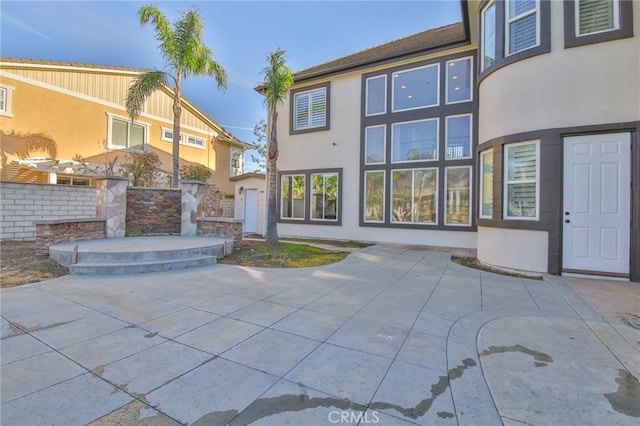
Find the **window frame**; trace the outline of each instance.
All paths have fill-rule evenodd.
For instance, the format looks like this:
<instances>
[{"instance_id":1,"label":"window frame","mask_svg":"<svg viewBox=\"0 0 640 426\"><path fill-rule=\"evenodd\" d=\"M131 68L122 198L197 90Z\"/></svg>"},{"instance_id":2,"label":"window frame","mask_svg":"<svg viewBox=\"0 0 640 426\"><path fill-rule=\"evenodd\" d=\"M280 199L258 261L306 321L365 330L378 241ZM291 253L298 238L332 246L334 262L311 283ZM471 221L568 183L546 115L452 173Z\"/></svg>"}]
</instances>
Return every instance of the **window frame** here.
<instances>
[{"instance_id":1,"label":"window frame","mask_svg":"<svg viewBox=\"0 0 640 426\"><path fill-rule=\"evenodd\" d=\"M277 187L277 223L284 223L312 225L342 226L342 210L343 172L343 168L329 168L327 169L317 169L297 170L279 171L277 175L278 186ZM311 219L311 197L312 187L311 176L316 174L336 174L338 182L336 207L336 220L330 219ZM305 180L304 187L304 214L302 218L291 218L282 216L282 205L283 200L282 193L282 178L286 176L303 176Z\"/></svg>"},{"instance_id":2,"label":"window frame","mask_svg":"<svg viewBox=\"0 0 640 426\"><path fill-rule=\"evenodd\" d=\"M283 173L279 175L279 196L278 200L279 208L278 216L280 220L299 222L304 221L306 216L306 206L307 182L306 175L303 173ZM303 177L304 179L303 208L303 217L299 218L293 217L293 213L295 212L295 208L292 201L291 217L283 217L283 211L284 199L283 186L284 178L292 178L292 182L294 177Z\"/></svg>"},{"instance_id":3,"label":"window frame","mask_svg":"<svg viewBox=\"0 0 640 426\"><path fill-rule=\"evenodd\" d=\"M444 190L448 195L448 171L451 169L468 169L469 173L469 206L468 223L451 223L447 222L448 202L447 195L445 195L443 200L444 208L444 217L443 224L446 226L471 227L473 222L473 165L453 165L444 167Z\"/></svg>"},{"instance_id":4,"label":"window frame","mask_svg":"<svg viewBox=\"0 0 640 426\"><path fill-rule=\"evenodd\" d=\"M0 110L0 116L10 117L14 117L13 110L13 92L15 89L15 87L4 84L0 84L0 92L4 93L3 100L3 106Z\"/></svg>"},{"instance_id":5,"label":"window frame","mask_svg":"<svg viewBox=\"0 0 640 426\"><path fill-rule=\"evenodd\" d=\"M339 217L339 213L341 209L341 206L339 202L339 195L341 182L340 181L340 177L338 172L310 172L309 175L310 192L309 203L309 220L315 222L337 222ZM313 176L323 176L323 194L326 194L326 179L329 175L335 175L337 180L336 197L336 219L316 218L313 217L313 197L314 195L312 186L313 184ZM326 204L323 204L323 215L326 216ZM326 200L326 195L324 199Z\"/></svg>"},{"instance_id":6,"label":"window frame","mask_svg":"<svg viewBox=\"0 0 640 426\"><path fill-rule=\"evenodd\" d=\"M440 100L441 96L440 91L440 78L441 74L440 65L440 61L410 68L398 69L391 72L392 81L391 84L391 112L396 113L436 107L440 106ZM407 108L396 109L394 101L395 97L395 85L393 80L395 76L401 74L422 69L433 68L431 67L436 67L436 103L434 104L420 106Z\"/></svg>"},{"instance_id":7,"label":"window frame","mask_svg":"<svg viewBox=\"0 0 640 426\"><path fill-rule=\"evenodd\" d=\"M540 216L540 140L528 140L523 142L508 143L503 145L503 206L502 220L509 220L538 221ZM509 172L509 167L508 162L509 158L508 151L512 147L534 144L536 148L535 151L536 156L535 160L536 168L536 175L535 179L513 180L508 180ZM531 217L521 216L508 216L509 207L508 209L509 194L508 191L510 184L530 184L535 183L535 215Z\"/></svg>"},{"instance_id":8,"label":"window frame","mask_svg":"<svg viewBox=\"0 0 640 426\"><path fill-rule=\"evenodd\" d=\"M363 206L362 219L363 223L370 224L385 224L386 219L387 203L387 196L386 184L387 174L385 169L371 169L364 171L363 190ZM367 196L367 175L370 173L382 173L382 216L381 220L369 220L366 218Z\"/></svg>"},{"instance_id":9,"label":"window frame","mask_svg":"<svg viewBox=\"0 0 640 426\"><path fill-rule=\"evenodd\" d=\"M180 145L187 146L203 150L206 150L206 140L205 138L181 131L180 134ZM173 143L173 129L161 127L161 135L160 140ZM200 146L200 144L192 143L189 138L199 140L203 142ZM172 137L167 137L166 133L171 133Z\"/></svg>"},{"instance_id":10,"label":"window frame","mask_svg":"<svg viewBox=\"0 0 640 426\"><path fill-rule=\"evenodd\" d=\"M480 71L481 73L495 64L498 59L498 36L497 38L498 30L498 21L497 6L495 0L491 0L481 7L480 14L481 19L480 26L480 47L479 51L480 59ZM493 28L494 34L494 55L493 62L487 66L485 63L485 56L484 54L486 47L484 38L486 26L486 19L485 17L486 13L492 6L494 9L494 24Z\"/></svg>"},{"instance_id":11,"label":"window frame","mask_svg":"<svg viewBox=\"0 0 640 426\"><path fill-rule=\"evenodd\" d=\"M243 174L243 169L244 164L243 153L244 151L240 148L232 146L230 148L230 177L238 176ZM234 164L233 166L234 158L234 152L236 152L239 151L240 153L238 160L239 162L238 173L234 173Z\"/></svg>"},{"instance_id":12,"label":"window frame","mask_svg":"<svg viewBox=\"0 0 640 426\"><path fill-rule=\"evenodd\" d=\"M146 152L149 146L149 134L150 124L148 123L142 122L118 115L107 112L108 119L107 144L107 148L115 150L125 150L139 152ZM130 130L132 124L140 126L144 128L144 137L142 149L132 148L129 146L125 147L114 145L112 141L113 135L113 120L124 121L127 125L127 129L128 135L127 142L130 143Z\"/></svg>"},{"instance_id":13,"label":"window frame","mask_svg":"<svg viewBox=\"0 0 640 426\"><path fill-rule=\"evenodd\" d=\"M579 33L580 27L580 11L579 6L580 0L574 0L575 8L575 29L574 33L576 37L583 37L603 33L613 31L620 29L620 2L617 0L611 0L613 5L613 28L582 34Z\"/></svg>"},{"instance_id":14,"label":"window frame","mask_svg":"<svg viewBox=\"0 0 640 426\"><path fill-rule=\"evenodd\" d=\"M365 78L365 116L370 117L370 116L383 115L387 113L387 74L383 74L369 77ZM369 89L368 82L371 80L379 79L384 78L384 109L382 112L370 113L368 111L368 107Z\"/></svg>"},{"instance_id":15,"label":"window frame","mask_svg":"<svg viewBox=\"0 0 640 426\"><path fill-rule=\"evenodd\" d=\"M493 179L495 168L494 161L492 160L491 182L490 184L492 189L491 210L491 214L487 215L483 214L484 186L485 188L484 164L485 164L483 160L485 156L489 154L494 155L494 149L492 148L487 150L480 152L479 157L479 173L478 210L478 217L482 219L492 219L493 217L494 202L493 197Z\"/></svg>"},{"instance_id":16,"label":"window frame","mask_svg":"<svg viewBox=\"0 0 640 426\"><path fill-rule=\"evenodd\" d=\"M390 210L393 210L394 186L394 181L393 176L394 172L411 172L412 185L411 186L411 221L406 222L394 220L393 214L390 215L390 224L396 226L409 225L423 227L430 227L439 226L439 214L440 206L439 202L440 194L440 167L416 167L414 168L406 168L390 169L390 185L389 194L391 199ZM415 201L414 197L415 191L415 171L435 171L435 192L434 196L436 201L435 212L435 218L434 222L416 222L414 219L415 207L414 205Z\"/></svg>"},{"instance_id":17,"label":"window frame","mask_svg":"<svg viewBox=\"0 0 640 426\"><path fill-rule=\"evenodd\" d=\"M445 125L444 146L445 150L444 161L466 160L473 158L472 146L473 148L473 113L465 113L445 116ZM467 115L469 118L469 155L460 157L448 157L449 139L448 137L449 129L448 123L450 118L455 118L462 117Z\"/></svg>"},{"instance_id":18,"label":"window frame","mask_svg":"<svg viewBox=\"0 0 640 426\"><path fill-rule=\"evenodd\" d=\"M290 93L290 116L289 131L290 135L329 130L330 128L330 82L322 83L291 90ZM316 91L324 88L325 92L325 123L321 126L309 126L302 128L295 128L296 104L296 97L306 93L311 97L311 92ZM309 110L309 125L311 122L311 107Z\"/></svg>"},{"instance_id":19,"label":"window frame","mask_svg":"<svg viewBox=\"0 0 640 426\"><path fill-rule=\"evenodd\" d=\"M473 102L473 97L474 85L473 78L475 73L473 59L473 55L464 57L453 59L445 61L445 66L446 70L445 75L445 88L444 92L445 96L445 105L453 105L461 103L469 102ZM454 101L449 101L449 71L450 67L449 64L465 60L469 60L469 98L464 100Z\"/></svg>"},{"instance_id":20,"label":"window frame","mask_svg":"<svg viewBox=\"0 0 640 426\"><path fill-rule=\"evenodd\" d=\"M579 28L578 16L579 10L577 0L564 1L564 49L570 48L633 37L634 22L633 19L633 2L624 0L613 0L617 5L617 12L618 17L617 28L609 30L581 35L577 35Z\"/></svg>"},{"instance_id":21,"label":"window frame","mask_svg":"<svg viewBox=\"0 0 640 426\"><path fill-rule=\"evenodd\" d=\"M429 162L435 162L439 161L440 153L440 116L430 117L421 119L404 121L395 122L391 123L391 133L390 137L391 139L390 143L391 153L390 164L404 164L408 163ZM434 159L403 160L394 160L394 127L411 123L427 122L430 121L436 121L436 136L435 134L436 148Z\"/></svg>"},{"instance_id":22,"label":"window frame","mask_svg":"<svg viewBox=\"0 0 640 426\"><path fill-rule=\"evenodd\" d=\"M368 166L373 165L386 164L387 160L387 155L386 151L387 143L386 144L387 138L387 124L383 124L379 125L365 126L364 129L364 163ZM368 148L367 129L371 128L383 128L383 157L382 161L378 162L368 162L367 159Z\"/></svg>"},{"instance_id":23,"label":"window frame","mask_svg":"<svg viewBox=\"0 0 640 426\"><path fill-rule=\"evenodd\" d=\"M520 14L512 18L509 18L509 4L516 0L505 0L504 4L505 6L505 12L504 14L505 18L504 25L505 37L504 41L505 47L505 58L540 46L540 0L535 0L535 8ZM536 15L536 43L533 45L516 51L510 52L510 25L534 14Z\"/></svg>"}]
</instances>

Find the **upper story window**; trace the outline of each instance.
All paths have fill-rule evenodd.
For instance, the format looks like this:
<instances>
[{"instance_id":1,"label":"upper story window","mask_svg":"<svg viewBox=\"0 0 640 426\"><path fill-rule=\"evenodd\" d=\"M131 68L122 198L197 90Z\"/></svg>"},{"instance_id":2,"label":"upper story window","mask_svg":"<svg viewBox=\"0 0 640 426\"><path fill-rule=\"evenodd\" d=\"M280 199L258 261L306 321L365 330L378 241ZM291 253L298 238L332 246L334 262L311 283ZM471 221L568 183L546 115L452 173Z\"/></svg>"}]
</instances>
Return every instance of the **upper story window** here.
<instances>
[{"instance_id":1,"label":"upper story window","mask_svg":"<svg viewBox=\"0 0 640 426\"><path fill-rule=\"evenodd\" d=\"M536 46L539 44L539 24L538 20L539 16L538 10L539 4L538 0L508 0L507 5L506 22L505 26L506 32L506 46L507 56Z\"/></svg>"},{"instance_id":2,"label":"upper story window","mask_svg":"<svg viewBox=\"0 0 640 426\"><path fill-rule=\"evenodd\" d=\"M243 171L242 150L238 148L233 148L232 146L231 151L231 176L241 175Z\"/></svg>"},{"instance_id":3,"label":"upper story window","mask_svg":"<svg viewBox=\"0 0 640 426\"><path fill-rule=\"evenodd\" d=\"M461 102L472 101L472 57L446 61L446 104L452 104Z\"/></svg>"},{"instance_id":4,"label":"upper story window","mask_svg":"<svg viewBox=\"0 0 640 426\"><path fill-rule=\"evenodd\" d=\"M582 36L600 32L614 30L619 27L618 21L619 13L618 2L613 0L578 0L576 2L578 9L575 17L576 21L576 36Z\"/></svg>"},{"instance_id":5,"label":"upper story window","mask_svg":"<svg viewBox=\"0 0 640 426\"><path fill-rule=\"evenodd\" d=\"M109 147L115 149L127 149L144 150L147 143L148 125L144 123L134 122L127 118L121 118L108 114L109 119L108 140Z\"/></svg>"},{"instance_id":6,"label":"upper story window","mask_svg":"<svg viewBox=\"0 0 640 426\"><path fill-rule=\"evenodd\" d=\"M432 65L401 71L397 71L393 73L393 112L436 106L439 104L439 64Z\"/></svg>"},{"instance_id":7,"label":"upper story window","mask_svg":"<svg viewBox=\"0 0 640 426\"><path fill-rule=\"evenodd\" d=\"M573 0L564 2L564 29L565 48L610 41L624 38L633 37L633 12L632 7L634 2L626 0Z\"/></svg>"},{"instance_id":8,"label":"upper story window","mask_svg":"<svg viewBox=\"0 0 640 426\"><path fill-rule=\"evenodd\" d=\"M386 125L379 125L377 126L370 126L365 128L365 164L384 164L386 160L385 150L386 152Z\"/></svg>"},{"instance_id":9,"label":"upper story window","mask_svg":"<svg viewBox=\"0 0 640 426\"><path fill-rule=\"evenodd\" d=\"M439 128L438 118L423 120L398 123L392 123L392 163L404 162L438 160L438 126Z\"/></svg>"},{"instance_id":10,"label":"upper story window","mask_svg":"<svg viewBox=\"0 0 640 426\"><path fill-rule=\"evenodd\" d=\"M504 145L504 168L505 172L504 181L504 219L538 220L539 210L539 140Z\"/></svg>"},{"instance_id":11,"label":"upper story window","mask_svg":"<svg viewBox=\"0 0 640 426\"><path fill-rule=\"evenodd\" d=\"M446 137L446 159L449 160L454 159L471 158L472 122L472 114L461 114L463 115L447 116L445 129Z\"/></svg>"},{"instance_id":12,"label":"upper story window","mask_svg":"<svg viewBox=\"0 0 640 426\"><path fill-rule=\"evenodd\" d=\"M180 144L183 145L190 146L202 149L206 149L206 142L204 138L198 137L186 133L180 132ZM161 140L169 142L173 142L173 130L162 128Z\"/></svg>"},{"instance_id":13,"label":"upper story window","mask_svg":"<svg viewBox=\"0 0 640 426\"><path fill-rule=\"evenodd\" d=\"M502 1L490 1L484 4L480 12L480 72L481 76L501 67L530 57L550 52L551 47L550 32L550 0L506 0Z\"/></svg>"},{"instance_id":14,"label":"upper story window","mask_svg":"<svg viewBox=\"0 0 640 426\"><path fill-rule=\"evenodd\" d=\"M292 92L292 124L291 133L310 131L329 130L329 83Z\"/></svg>"},{"instance_id":15,"label":"upper story window","mask_svg":"<svg viewBox=\"0 0 640 426\"><path fill-rule=\"evenodd\" d=\"M381 114L386 114L386 75L367 78L366 81L366 98L365 115L369 116Z\"/></svg>"},{"instance_id":16,"label":"upper story window","mask_svg":"<svg viewBox=\"0 0 640 426\"><path fill-rule=\"evenodd\" d=\"M12 93L15 87L4 85L0 85L0 115L9 117L13 117L12 108Z\"/></svg>"}]
</instances>

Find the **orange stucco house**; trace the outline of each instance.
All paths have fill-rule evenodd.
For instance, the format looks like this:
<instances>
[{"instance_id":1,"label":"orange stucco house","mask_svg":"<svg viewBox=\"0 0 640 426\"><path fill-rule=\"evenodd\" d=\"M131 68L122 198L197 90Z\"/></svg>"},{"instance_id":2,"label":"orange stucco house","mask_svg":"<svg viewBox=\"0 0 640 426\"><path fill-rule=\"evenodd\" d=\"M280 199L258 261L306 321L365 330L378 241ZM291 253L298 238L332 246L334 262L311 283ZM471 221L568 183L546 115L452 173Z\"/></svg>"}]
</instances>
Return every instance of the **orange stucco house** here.
<instances>
[{"instance_id":1,"label":"orange stucco house","mask_svg":"<svg viewBox=\"0 0 640 426\"><path fill-rule=\"evenodd\" d=\"M173 115L172 111L173 95L170 89L156 92L148 99L140 116L133 123L128 116L124 105L127 91L134 78L147 70L142 69L37 60L2 58L0 62L0 139L1 149L0 176L3 181L85 185L91 185L94 176L103 175L108 168L117 167L126 161L128 151L148 151L157 153L161 161L160 169L165 172L171 172ZM242 174L244 150L252 146L240 141L187 99L182 98L180 166L199 164L206 166L213 172L209 182L217 185L222 192L234 192L234 183L229 181L230 177ZM159 173L157 186L168 185L163 173Z\"/></svg>"}]
</instances>

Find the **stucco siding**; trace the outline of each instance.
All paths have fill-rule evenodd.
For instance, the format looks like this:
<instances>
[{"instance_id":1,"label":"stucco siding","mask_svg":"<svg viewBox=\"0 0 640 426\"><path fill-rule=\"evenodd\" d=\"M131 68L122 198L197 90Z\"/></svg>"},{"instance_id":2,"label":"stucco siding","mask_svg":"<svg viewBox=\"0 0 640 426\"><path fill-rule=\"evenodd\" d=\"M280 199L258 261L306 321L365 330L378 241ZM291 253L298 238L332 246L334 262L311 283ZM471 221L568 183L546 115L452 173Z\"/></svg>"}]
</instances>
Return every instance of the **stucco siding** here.
<instances>
[{"instance_id":1,"label":"stucco siding","mask_svg":"<svg viewBox=\"0 0 640 426\"><path fill-rule=\"evenodd\" d=\"M640 117L640 36L572 48L564 49L563 2L555 2L551 3L551 52L523 60L496 70L485 78L480 85L480 98L479 143L506 135L541 129L637 121ZM634 3L634 22L640 22L640 7Z\"/></svg>"},{"instance_id":2,"label":"stucco siding","mask_svg":"<svg viewBox=\"0 0 640 426\"><path fill-rule=\"evenodd\" d=\"M528 230L493 228L478 226L478 259L482 262L489 265L518 270L535 272L546 273L548 268L547 248L548 244L548 232Z\"/></svg>"}]
</instances>

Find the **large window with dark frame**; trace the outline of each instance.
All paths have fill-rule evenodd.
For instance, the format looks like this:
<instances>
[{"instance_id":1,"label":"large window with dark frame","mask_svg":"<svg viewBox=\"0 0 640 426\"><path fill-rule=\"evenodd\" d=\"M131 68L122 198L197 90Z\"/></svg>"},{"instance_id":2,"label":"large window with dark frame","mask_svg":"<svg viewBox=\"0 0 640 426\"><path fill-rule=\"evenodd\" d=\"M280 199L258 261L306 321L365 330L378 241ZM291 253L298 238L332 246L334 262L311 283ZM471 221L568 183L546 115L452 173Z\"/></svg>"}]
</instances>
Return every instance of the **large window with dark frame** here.
<instances>
[{"instance_id":1,"label":"large window with dark frame","mask_svg":"<svg viewBox=\"0 0 640 426\"><path fill-rule=\"evenodd\" d=\"M635 1L629 0L566 0L564 4L564 40L565 48L575 47L633 37L634 33L634 18L633 7L637 5Z\"/></svg>"},{"instance_id":2,"label":"large window with dark frame","mask_svg":"<svg viewBox=\"0 0 640 426\"><path fill-rule=\"evenodd\" d=\"M339 225L341 209L341 169L325 169L323 170L309 170L286 172L280 173L279 200L279 222L296 221L308 224L316 224Z\"/></svg>"},{"instance_id":3,"label":"large window with dark frame","mask_svg":"<svg viewBox=\"0 0 640 426\"><path fill-rule=\"evenodd\" d=\"M466 53L408 65L398 69L392 68L362 76L362 126L361 225L400 228L470 229L473 225L474 198L473 193L474 121L473 54ZM389 98L390 111L383 110L383 102Z\"/></svg>"}]
</instances>

